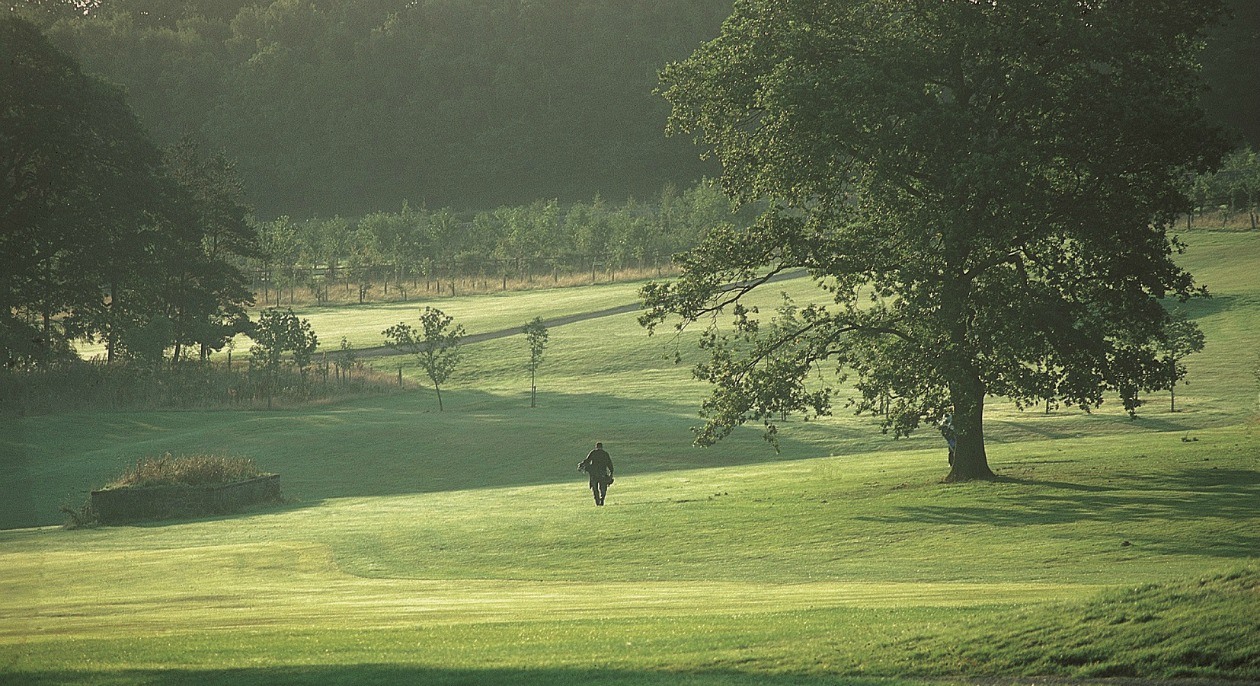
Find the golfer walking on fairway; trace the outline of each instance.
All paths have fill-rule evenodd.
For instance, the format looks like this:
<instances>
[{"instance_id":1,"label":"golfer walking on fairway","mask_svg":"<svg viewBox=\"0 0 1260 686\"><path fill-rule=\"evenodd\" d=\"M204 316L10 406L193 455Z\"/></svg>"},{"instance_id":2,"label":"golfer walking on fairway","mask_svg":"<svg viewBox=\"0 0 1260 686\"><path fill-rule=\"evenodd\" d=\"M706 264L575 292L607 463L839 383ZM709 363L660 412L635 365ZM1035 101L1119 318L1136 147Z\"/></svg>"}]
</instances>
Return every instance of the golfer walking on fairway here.
<instances>
[{"instance_id":1,"label":"golfer walking on fairway","mask_svg":"<svg viewBox=\"0 0 1260 686\"><path fill-rule=\"evenodd\" d=\"M578 470L586 472L589 477L589 486L592 491L596 506L603 506L608 486L613 483L613 464L609 455L603 448L602 443L597 442L594 448L578 466Z\"/></svg>"}]
</instances>

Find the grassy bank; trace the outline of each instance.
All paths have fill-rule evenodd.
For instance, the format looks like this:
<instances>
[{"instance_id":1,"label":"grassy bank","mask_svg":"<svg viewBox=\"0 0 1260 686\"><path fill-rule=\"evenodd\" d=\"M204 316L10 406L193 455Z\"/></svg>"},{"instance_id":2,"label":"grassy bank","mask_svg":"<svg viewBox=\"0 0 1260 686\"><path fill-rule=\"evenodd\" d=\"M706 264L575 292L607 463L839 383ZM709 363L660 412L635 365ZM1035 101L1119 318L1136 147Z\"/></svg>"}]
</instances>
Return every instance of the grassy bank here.
<instances>
[{"instance_id":1,"label":"grassy bank","mask_svg":"<svg viewBox=\"0 0 1260 686\"><path fill-rule=\"evenodd\" d=\"M129 679L171 668L208 683L412 678L444 684L502 676L501 683L583 680L601 669L620 673L624 683L687 683L692 673L716 683L726 673L817 679L838 675L946 677L992 675L1260 677L1260 655L1238 639L1259 621L1253 553L1260 546L1255 430L1206 431L1202 441L1086 439L1030 444L997 465L1005 478L999 483L941 487L937 470L918 452L888 452L878 460L828 459L623 475L602 510L590 506L582 482L329 499L247 517L151 526L70 531L17 530L1 533L0 654L13 677L58 681ZM1194 650L1200 665L1182 660Z\"/></svg>"}]
</instances>

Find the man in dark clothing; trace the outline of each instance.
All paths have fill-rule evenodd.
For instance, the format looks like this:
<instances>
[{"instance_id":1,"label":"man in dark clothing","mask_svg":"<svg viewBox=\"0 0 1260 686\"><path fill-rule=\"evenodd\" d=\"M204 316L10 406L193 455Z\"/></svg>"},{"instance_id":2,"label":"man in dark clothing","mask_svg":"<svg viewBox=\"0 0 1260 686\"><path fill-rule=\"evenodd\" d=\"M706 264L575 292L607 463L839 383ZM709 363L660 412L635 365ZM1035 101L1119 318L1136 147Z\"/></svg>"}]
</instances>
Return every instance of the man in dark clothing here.
<instances>
[{"instance_id":1,"label":"man in dark clothing","mask_svg":"<svg viewBox=\"0 0 1260 686\"><path fill-rule=\"evenodd\" d=\"M589 477L589 486L593 493L596 505L603 506L606 493L608 486L613 483L613 464L609 454L603 449L602 444L597 442L594 448L578 466L578 470L586 472Z\"/></svg>"}]
</instances>

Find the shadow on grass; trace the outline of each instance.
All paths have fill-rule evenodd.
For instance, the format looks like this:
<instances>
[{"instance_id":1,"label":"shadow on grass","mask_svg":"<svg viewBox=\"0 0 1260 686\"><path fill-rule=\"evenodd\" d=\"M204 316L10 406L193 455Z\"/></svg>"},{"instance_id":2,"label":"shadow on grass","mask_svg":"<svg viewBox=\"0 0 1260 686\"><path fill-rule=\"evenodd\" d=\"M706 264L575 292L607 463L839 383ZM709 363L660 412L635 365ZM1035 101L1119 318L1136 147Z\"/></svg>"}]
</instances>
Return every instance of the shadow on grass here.
<instances>
[{"instance_id":1,"label":"shadow on grass","mask_svg":"<svg viewBox=\"0 0 1260 686\"><path fill-rule=\"evenodd\" d=\"M303 490L300 495L318 497L400 494L584 482L586 477L576 472L576 466L597 441L605 443L621 475L814 459L829 454L824 446L800 436L779 436L780 453L760 438L759 426L739 430L715 448L696 448L691 427L701 423L697 405L685 401L629 399L606 393L538 393L538 408L529 408L528 393L513 397L473 390L443 391L446 411L438 411L430 388L416 393L372 401L375 406L353 417L357 438L346 441L354 452L340 457L334 480L320 485L335 488ZM887 444L875 426L828 427L828 439L837 443L863 440ZM338 445L326 443L316 450L321 459ZM400 478L380 479L392 466ZM297 469L289 483L298 484L304 470Z\"/></svg>"},{"instance_id":2,"label":"shadow on grass","mask_svg":"<svg viewBox=\"0 0 1260 686\"><path fill-rule=\"evenodd\" d=\"M1073 440L1098 435L1100 431L1136 429L1169 433L1184 433L1202 428L1189 416L1169 416L1152 410L1153 404L1149 402L1136 417L1117 415L1084 414L1074 409L1060 409L1049 415L1041 415L1049 420L1042 422L1011 418L1001 418L999 425L1007 430L1042 439L1059 440ZM1070 424L1064 425L1061 421L1066 413L1074 413Z\"/></svg>"},{"instance_id":3,"label":"shadow on grass","mask_svg":"<svg viewBox=\"0 0 1260 686\"><path fill-rule=\"evenodd\" d=\"M843 424L798 423L799 429L779 434L780 454L762 441L757 427L744 427L710 450L693 447L690 427L698 424L697 407L691 398L648 399L620 397L613 393L539 393L539 408L529 408L528 396L461 389L446 392L446 411L438 412L432 391L366 398L322 406L257 412L105 413L74 416L80 429L66 441L37 421L29 432L21 421L0 436L0 454L9 446L17 449L4 466L11 467L10 478L0 485L0 530L61 523L58 506L74 500L58 494L83 493L113 477L146 451L162 450L177 454L227 454L251 457L265 470L281 474L283 493L311 507L328 498L380 496L574 483L581 492L584 479L575 466L598 439L609 448L620 476L790 461L879 450L892 442L872 423L859 421ZM1021 420L1022 430L1036 432L1035 421ZM1053 511L1041 515L1049 521L1068 515ZM60 454L68 454L76 466L68 470ZM1156 426L1144 421L1145 428L1181 429L1174 425ZM905 443L906 450L927 444Z\"/></svg>"},{"instance_id":4,"label":"shadow on grass","mask_svg":"<svg viewBox=\"0 0 1260 686\"><path fill-rule=\"evenodd\" d=\"M431 389L418 392L367 398L322 406L246 412L104 413L74 416L91 442L58 447L79 462L72 471L35 456L50 452L39 440L55 446L56 436L30 431L25 442L12 441L19 454L8 462L17 467L15 477L0 485L0 530L61 523L58 506L67 500L58 493L84 493L114 477L155 445L172 454L228 454L253 458L264 470L280 474L283 493L307 503L338 497L366 497L586 482L575 467L598 440L606 443L621 476L676 470L808 459L830 454L830 446L781 436L781 453L776 454L755 429L738 432L715 449L693 448L690 427L698 423L695 406L683 400L627 399L608 393L572 394L540 392L538 408L530 408L527 394L519 397L462 389L443 392L446 410L439 412ZM826 441L878 437L878 431L856 426L830 429ZM18 493L9 487L14 483L30 484Z\"/></svg>"},{"instance_id":5,"label":"shadow on grass","mask_svg":"<svg viewBox=\"0 0 1260 686\"><path fill-rule=\"evenodd\" d=\"M15 674L18 683L37 685L88 683L97 684L185 684L199 686L222 684L245 686L256 684L301 684L371 686L418 685L465 686L509 685L518 686L555 686L597 684L608 686L726 686L734 685L805 686L842 683L852 686L888 686L895 683L886 679L838 679L833 676L770 675L733 672L710 672L688 673L584 669L450 669L369 664L346 666L307 666L212 670L133 670L113 672L39 672Z\"/></svg>"},{"instance_id":6,"label":"shadow on grass","mask_svg":"<svg viewBox=\"0 0 1260 686\"><path fill-rule=\"evenodd\" d=\"M258 504L239 511L186 517L176 517L164 519L136 520L107 524L93 525L114 528L130 527L137 528L158 528L174 525L184 525L189 523L223 521L278 514L315 508L323 504L324 500L311 500L286 499L282 502L274 502ZM0 533L0 541L4 540Z\"/></svg>"},{"instance_id":7,"label":"shadow on grass","mask_svg":"<svg viewBox=\"0 0 1260 686\"><path fill-rule=\"evenodd\" d=\"M998 482L1019 488L1020 492L1004 494L990 505L931 505L900 507L886 515L858 518L879 523L928 523L940 525L982 525L1000 527L1018 527L1072 524L1083 521L1111 523L1118 528L1141 522L1188 522L1208 519L1243 520L1254 518L1260 497L1260 471L1234 469L1188 468L1169 476L1117 475L1117 486L1099 486L1021 478L1002 477ZM1250 533L1221 531L1207 550L1207 542L1194 541L1193 551L1231 558L1252 558L1260 547L1260 532ZM1188 541L1184 549L1166 550L1171 553L1191 552Z\"/></svg>"},{"instance_id":8,"label":"shadow on grass","mask_svg":"<svg viewBox=\"0 0 1260 686\"><path fill-rule=\"evenodd\" d=\"M1209 298L1195 298L1183 303L1176 303L1175 308L1194 320L1206 316L1221 314L1228 311L1244 303L1244 298L1236 295L1224 294L1214 294Z\"/></svg>"}]
</instances>

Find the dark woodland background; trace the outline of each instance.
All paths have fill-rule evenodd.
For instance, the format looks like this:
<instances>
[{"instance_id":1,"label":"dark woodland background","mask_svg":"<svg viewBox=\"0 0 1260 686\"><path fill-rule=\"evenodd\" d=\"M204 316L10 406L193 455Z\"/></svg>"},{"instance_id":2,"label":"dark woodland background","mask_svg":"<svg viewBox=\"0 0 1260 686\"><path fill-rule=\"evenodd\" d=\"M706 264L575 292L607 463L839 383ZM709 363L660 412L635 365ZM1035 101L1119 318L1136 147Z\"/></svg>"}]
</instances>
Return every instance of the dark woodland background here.
<instances>
[{"instance_id":1,"label":"dark woodland background","mask_svg":"<svg viewBox=\"0 0 1260 686\"><path fill-rule=\"evenodd\" d=\"M21 2L56 44L94 73L125 88L129 103L159 145L189 139L234 161L258 218L352 216L411 205L469 210L526 203L545 197L565 202L601 197L613 201L657 195L667 183L685 187L718 171L688 138L663 136L668 104L654 92L658 70L668 61L684 58L701 42L714 36L733 5L729 0L363 0L352 3L328 0L201 0L104 0L83 8L63 2ZM1204 101L1212 117L1240 144L1260 145L1260 93L1253 82L1260 64L1260 2L1231 0L1234 18L1216 30L1203 60L1211 90Z\"/></svg>"}]
</instances>

